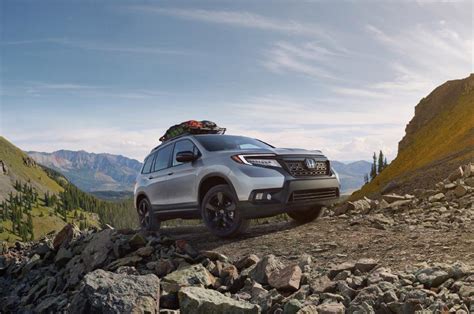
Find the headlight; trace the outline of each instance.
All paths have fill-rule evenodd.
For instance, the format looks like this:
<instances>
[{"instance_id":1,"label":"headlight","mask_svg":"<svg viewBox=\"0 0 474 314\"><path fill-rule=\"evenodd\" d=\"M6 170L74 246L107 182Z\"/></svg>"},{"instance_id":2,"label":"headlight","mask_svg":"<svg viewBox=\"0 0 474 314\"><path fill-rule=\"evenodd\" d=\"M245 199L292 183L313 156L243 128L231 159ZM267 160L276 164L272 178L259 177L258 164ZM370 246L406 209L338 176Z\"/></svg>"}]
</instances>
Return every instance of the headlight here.
<instances>
[{"instance_id":1,"label":"headlight","mask_svg":"<svg viewBox=\"0 0 474 314\"><path fill-rule=\"evenodd\" d=\"M280 163L277 160L273 159L269 159L257 158L261 156L251 156L239 155L235 155L231 157L231 158L238 163L250 165L268 167L281 167ZM273 156L275 155L271 155L269 156Z\"/></svg>"}]
</instances>

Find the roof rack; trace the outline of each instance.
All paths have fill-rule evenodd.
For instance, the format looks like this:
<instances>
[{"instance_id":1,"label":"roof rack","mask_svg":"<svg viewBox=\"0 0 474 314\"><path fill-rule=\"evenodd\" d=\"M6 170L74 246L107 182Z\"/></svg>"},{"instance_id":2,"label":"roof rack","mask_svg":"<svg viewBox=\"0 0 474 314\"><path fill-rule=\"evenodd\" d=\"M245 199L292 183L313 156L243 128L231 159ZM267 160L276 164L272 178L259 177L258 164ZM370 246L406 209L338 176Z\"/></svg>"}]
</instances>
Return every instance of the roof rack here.
<instances>
[{"instance_id":1,"label":"roof rack","mask_svg":"<svg viewBox=\"0 0 474 314\"><path fill-rule=\"evenodd\" d=\"M213 122L205 120L201 121L189 120L173 126L168 129L164 135L160 138L161 144L155 147L152 151L159 147L163 144L172 140L185 136L189 135L210 134L225 134L226 128L219 127Z\"/></svg>"}]
</instances>

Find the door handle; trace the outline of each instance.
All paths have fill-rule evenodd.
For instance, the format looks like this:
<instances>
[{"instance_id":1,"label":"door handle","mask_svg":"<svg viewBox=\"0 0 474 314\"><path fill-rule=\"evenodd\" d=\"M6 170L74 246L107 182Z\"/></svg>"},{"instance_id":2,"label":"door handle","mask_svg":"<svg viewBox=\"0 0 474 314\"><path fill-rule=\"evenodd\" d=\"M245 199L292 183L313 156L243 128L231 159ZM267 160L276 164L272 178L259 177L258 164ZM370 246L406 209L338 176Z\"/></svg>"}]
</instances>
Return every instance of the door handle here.
<instances>
[{"instance_id":1,"label":"door handle","mask_svg":"<svg viewBox=\"0 0 474 314\"><path fill-rule=\"evenodd\" d=\"M153 177L155 176L149 176L148 179L150 179L150 180L155 178Z\"/></svg>"},{"instance_id":2,"label":"door handle","mask_svg":"<svg viewBox=\"0 0 474 314\"><path fill-rule=\"evenodd\" d=\"M170 176L174 174L173 172L166 173L168 174L166 175Z\"/></svg>"}]
</instances>

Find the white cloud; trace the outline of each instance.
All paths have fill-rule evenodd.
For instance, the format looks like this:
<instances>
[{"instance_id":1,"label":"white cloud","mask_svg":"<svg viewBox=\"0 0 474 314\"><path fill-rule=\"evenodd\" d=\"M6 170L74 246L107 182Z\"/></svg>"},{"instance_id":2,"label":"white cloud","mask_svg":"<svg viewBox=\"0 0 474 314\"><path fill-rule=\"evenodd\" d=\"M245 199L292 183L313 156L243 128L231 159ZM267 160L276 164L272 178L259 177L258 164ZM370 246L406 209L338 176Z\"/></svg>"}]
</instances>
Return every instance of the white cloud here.
<instances>
[{"instance_id":1,"label":"white cloud","mask_svg":"<svg viewBox=\"0 0 474 314\"><path fill-rule=\"evenodd\" d=\"M245 28L250 28L280 32L292 34L327 37L318 25L301 23L296 21L272 18L257 14L243 11L222 11L212 10L192 9L164 8L146 5L144 6L131 6L132 9L144 12L166 15L189 20L193 20L211 23L216 23Z\"/></svg>"},{"instance_id":2,"label":"white cloud","mask_svg":"<svg viewBox=\"0 0 474 314\"><path fill-rule=\"evenodd\" d=\"M15 41L0 42L0 45L7 46L26 45L46 43L89 50L98 51L120 53L149 54L155 54L186 55L188 52L160 47L133 46L120 46L113 43L92 41L90 40L73 39L63 38L44 38L42 39L23 40Z\"/></svg>"}]
</instances>

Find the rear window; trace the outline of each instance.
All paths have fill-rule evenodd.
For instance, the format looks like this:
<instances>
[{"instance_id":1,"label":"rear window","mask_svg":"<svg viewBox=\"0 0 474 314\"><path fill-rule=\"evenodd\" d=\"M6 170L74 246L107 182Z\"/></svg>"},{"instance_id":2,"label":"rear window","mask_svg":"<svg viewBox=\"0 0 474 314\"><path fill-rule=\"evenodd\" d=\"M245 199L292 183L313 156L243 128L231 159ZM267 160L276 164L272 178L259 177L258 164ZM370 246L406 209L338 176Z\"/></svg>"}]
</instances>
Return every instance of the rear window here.
<instances>
[{"instance_id":1,"label":"rear window","mask_svg":"<svg viewBox=\"0 0 474 314\"><path fill-rule=\"evenodd\" d=\"M204 148L208 151L215 151L238 150L250 150L269 149L273 147L258 140L246 137L241 136L219 135L207 135L203 136L194 136Z\"/></svg>"},{"instance_id":2,"label":"rear window","mask_svg":"<svg viewBox=\"0 0 474 314\"><path fill-rule=\"evenodd\" d=\"M142 173L146 174L151 172L151 168L153 163L153 161L155 154L152 154L148 156L145 161L144 164L142 171Z\"/></svg>"}]
</instances>

